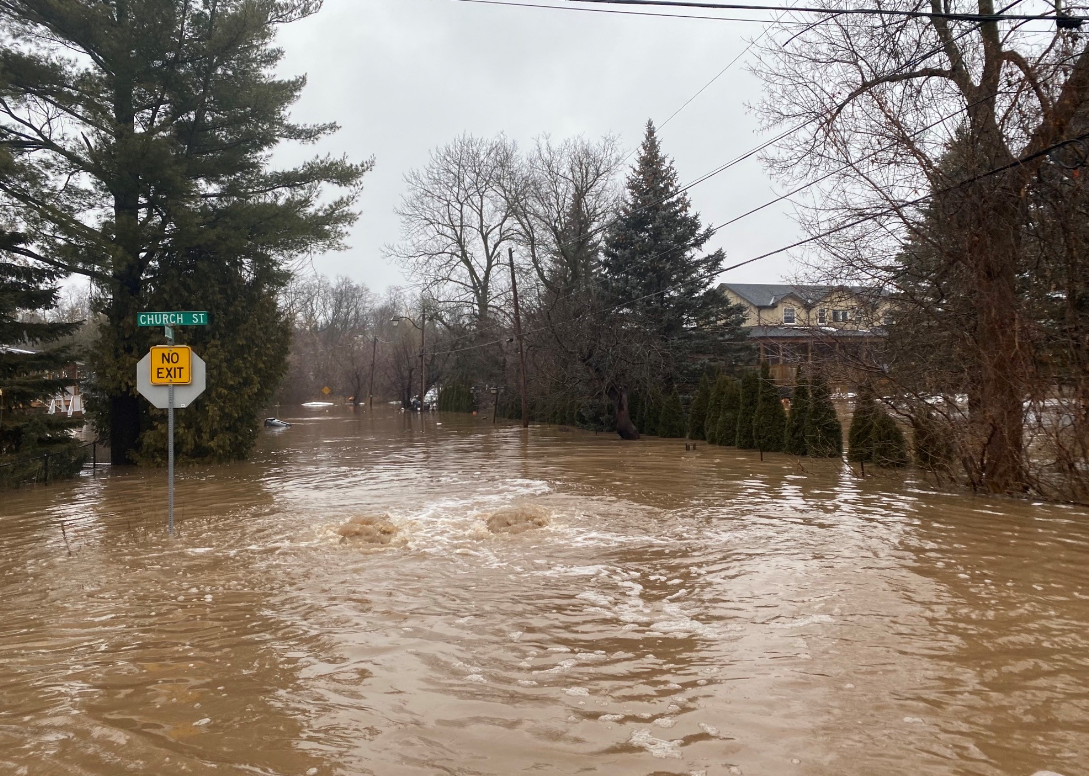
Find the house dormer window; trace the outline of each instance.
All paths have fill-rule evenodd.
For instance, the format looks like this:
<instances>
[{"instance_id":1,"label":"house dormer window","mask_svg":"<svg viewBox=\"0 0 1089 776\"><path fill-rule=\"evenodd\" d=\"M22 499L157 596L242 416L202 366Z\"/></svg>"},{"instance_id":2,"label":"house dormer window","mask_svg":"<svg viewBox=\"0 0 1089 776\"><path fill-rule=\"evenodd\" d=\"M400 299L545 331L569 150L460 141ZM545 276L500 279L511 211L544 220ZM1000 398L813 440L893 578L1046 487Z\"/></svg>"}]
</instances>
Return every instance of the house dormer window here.
<instances>
[{"instance_id":1,"label":"house dormer window","mask_svg":"<svg viewBox=\"0 0 1089 776\"><path fill-rule=\"evenodd\" d=\"M783 324L796 324L796 311L795 307L789 306L783 308Z\"/></svg>"},{"instance_id":2,"label":"house dormer window","mask_svg":"<svg viewBox=\"0 0 1089 776\"><path fill-rule=\"evenodd\" d=\"M818 324L822 325L827 323L827 308L818 308Z\"/></svg>"},{"instance_id":3,"label":"house dormer window","mask_svg":"<svg viewBox=\"0 0 1089 776\"><path fill-rule=\"evenodd\" d=\"M832 314L833 322L842 323L849 321L849 311L845 309L833 309Z\"/></svg>"}]
</instances>

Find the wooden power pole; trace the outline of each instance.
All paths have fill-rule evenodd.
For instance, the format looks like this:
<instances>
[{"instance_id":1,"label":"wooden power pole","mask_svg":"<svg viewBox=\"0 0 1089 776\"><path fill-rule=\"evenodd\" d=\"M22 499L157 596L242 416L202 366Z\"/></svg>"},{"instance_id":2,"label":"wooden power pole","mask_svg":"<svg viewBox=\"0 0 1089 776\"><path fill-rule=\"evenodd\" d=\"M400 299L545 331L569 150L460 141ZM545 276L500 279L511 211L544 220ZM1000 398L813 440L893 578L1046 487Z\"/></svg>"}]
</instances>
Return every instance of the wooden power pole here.
<instances>
[{"instance_id":1,"label":"wooden power pole","mask_svg":"<svg viewBox=\"0 0 1089 776\"><path fill-rule=\"evenodd\" d=\"M374 377L376 365L376 351L378 338L374 335L372 347L372 357L370 373L368 400L368 410L373 412L373 395Z\"/></svg>"},{"instance_id":2,"label":"wooden power pole","mask_svg":"<svg viewBox=\"0 0 1089 776\"><path fill-rule=\"evenodd\" d=\"M520 383L522 424L523 428L528 428L529 424L525 358L522 328L521 327L519 301L513 255L513 248L508 248L508 255L512 286L515 332L518 346L520 367Z\"/></svg>"}]
</instances>

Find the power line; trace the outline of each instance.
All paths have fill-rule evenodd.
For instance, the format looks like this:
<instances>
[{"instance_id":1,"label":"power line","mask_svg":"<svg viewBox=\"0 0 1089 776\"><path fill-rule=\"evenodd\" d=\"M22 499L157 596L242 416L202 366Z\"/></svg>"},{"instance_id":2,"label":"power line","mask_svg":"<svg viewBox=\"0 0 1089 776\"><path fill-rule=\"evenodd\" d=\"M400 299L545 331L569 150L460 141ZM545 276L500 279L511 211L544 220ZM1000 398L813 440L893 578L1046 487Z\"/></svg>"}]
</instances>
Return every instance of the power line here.
<instances>
[{"instance_id":1,"label":"power line","mask_svg":"<svg viewBox=\"0 0 1089 776\"><path fill-rule=\"evenodd\" d=\"M686 19L764 24L775 24L775 19L743 18L666 13L654 13L635 11L618 11L614 9L594 8L584 8L573 6L559 6L536 3L515 2L511 0L455 0L455 2L484 5L580 12L618 15L624 16Z\"/></svg>"},{"instance_id":2,"label":"power line","mask_svg":"<svg viewBox=\"0 0 1089 776\"><path fill-rule=\"evenodd\" d=\"M1002 21L1057 20L1056 14L1008 14L1001 12L994 14L981 14L915 11L894 9L868 8L850 8L838 9L815 6L791 6L704 2L700 0L565 0L567 2L646 7L768 11L778 11L821 14L838 16L846 15L894 16L912 18L943 19L984 23ZM1089 18L1063 15L1062 19L1073 22L1083 22Z\"/></svg>"}]
</instances>

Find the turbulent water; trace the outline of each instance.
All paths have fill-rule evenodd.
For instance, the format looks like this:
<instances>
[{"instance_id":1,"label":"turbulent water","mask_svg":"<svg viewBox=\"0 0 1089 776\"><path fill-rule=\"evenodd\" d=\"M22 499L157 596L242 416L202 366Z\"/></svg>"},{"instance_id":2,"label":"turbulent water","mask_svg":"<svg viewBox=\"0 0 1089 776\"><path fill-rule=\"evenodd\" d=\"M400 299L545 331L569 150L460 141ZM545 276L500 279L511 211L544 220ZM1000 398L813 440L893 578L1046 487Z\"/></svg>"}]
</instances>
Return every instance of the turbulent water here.
<instances>
[{"instance_id":1,"label":"turbulent water","mask_svg":"<svg viewBox=\"0 0 1089 776\"><path fill-rule=\"evenodd\" d=\"M524 430L464 416L417 417L306 411L291 429L264 435L252 464L182 470L178 491L178 539L166 539L164 473L120 472L4 495L0 507L0 774L204 774L353 775L663 774L1012 775L1047 770L1070 776L1089 773L1089 513L1077 509L937 493L911 475L859 478L838 464L751 454L657 439L635 443L552 427Z\"/></svg>"}]
</instances>

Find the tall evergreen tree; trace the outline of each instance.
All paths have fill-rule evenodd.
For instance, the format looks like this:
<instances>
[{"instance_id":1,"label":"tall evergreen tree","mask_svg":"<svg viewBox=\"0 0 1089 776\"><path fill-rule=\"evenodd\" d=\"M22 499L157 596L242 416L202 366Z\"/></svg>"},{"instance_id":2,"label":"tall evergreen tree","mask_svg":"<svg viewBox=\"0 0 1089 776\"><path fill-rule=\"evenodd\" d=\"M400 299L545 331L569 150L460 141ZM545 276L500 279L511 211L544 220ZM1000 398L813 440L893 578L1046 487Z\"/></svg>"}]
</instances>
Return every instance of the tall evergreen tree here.
<instances>
[{"instance_id":1,"label":"tall evergreen tree","mask_svg":"<svg viewBox=\"0 0 1089 776\"><path fill-rule=\"evenodd\" d=\"M761 382L759 373L754 370L749 370L742 376L740 387L740 397L737 420L736 446L741 449L757 449L757 444L754 432L754 423L760 392Z\"/></svg>"},{"instance_id":2,"label":"tall evergreen tree","mask_svg":"<svg viewBox=\"0 0 1089 776\"><path fill-rule=\"evenodd\" d=\"M818 374L811 378L809 385L809 407L805 422L805 438L808 455L812 457L841 457L843 450L843 438L842 427L838 419L827 382L822 375Z\"/></svg>"},{"instance_id":3,"label":"tall evergreen tree","mask_svg":"<svg viewBox=\"0 0 1089 776\"><path fill-rule=\"evenodd\" d=\"M758 398L753 420L754 442L757 449L762 452L781 452L784 447L787 418L777 386L771 376L768 362L763 362L761 366Z\"/></svg>"},{"instance_id":4,"label":"tall evergreen tree","mask_svg":"<svg viewBox=\"0 0 1089 776\"><path fill-rule=\"evenodd\" d=\"M663 154L653 123L649 122L637 159L627 182L624 200L605 238L599 268L604 303L615 312L613 324L632 340L654 342L667 356L655 378L666 385L677 383L693 384L712 362L736 361L748 347L739 329L744 316L739 307L731 305L712 285L725 257L721 250L699 253L712 235L712 229L702 226L686 195L682 192L672 160Z\"/></svg>"},{"instance_id":5,"label":"tall evergreen tree","mask_svg":"<svg viewBox=\"0 0 1089 776\"><path fill-rule=\"evenodd\" d=\"M92 278L102 293L105 322L91 365L95 376L96 424L108 429L115 464L149 456L160 424L135 394L135 364L163 334L135 326L141 310L186 306L213 311L209 331L191 334L194 344L215 356L214 342L229 343L241 321L246 358L228 346L221 361L209 361L209 391L200 399L220 441L193 446L234 458L249 450L264 389L248 379L233 384L231 371L254 369L256 379L273 381L282 370L287 337L282 325L265 338L257 332L276 317L271 308L290 259L304 253L339 246L361 178L369 167L331 158L314 158L293 169L271 169L271 154L283 141L316 142L336 129L332 124L307 126L291 122L288 111L305 86L305 78L279 78L275 71L283 52L273 44L278 25L309 15L321 5L310 0L222 0L212 4L172 0L103 0L95 3L12 0L3 4L3 34L29 42L25 47L5 47L0 57L6 83L0 84L0 145L11 150L10 173L0 191L0 205L18 215L15 226L27 239L8 253ZM193 265L212 265L206 272L188 273ZM213 288L208 281L226 283L226 291ZM329 196L330 187L346 193Z\"/></svg>"},{"instance_id":6,"label":"tall evergreen tree","mask_svg":"<svg viewBox=\"0 0 1089 776\"><path fill-rule=\"evenodd\" d=\"M41 319L41 313L55 306L57 272L20 263L0 261L0 410L0 465L0 485L16 484L38 466L38 456L49 453L52 459L51 472L54 476L78 469L77 445L69 433L75 423L62 414L49 415L31 406L35 402L47 403L66 386L64 381L50 377L65 366L71 357L63 348L50 347L58 340L72 333L77 325L29 320L31 316ZM0 245L16 246L21 240L18 236L0 231Z\"/></svg>"},{"instance_id":7,"label":"tall evergreen tree","mask_svg":"<svg viewBox=\"0 0 1089 776\"><path fill-rule=\"evenodd\" d=\"M732 378L726 378L728 382L724 391L719 418L717 423L716 438L716 443L723 446L735 446L737 441L738 418L741 406L741 390L738 381Z\"/></svg>"},{"instance_id":8,"label":"tall evergreen tree","mask_svg":"<svg viewBox=\"0 0 1089 776\"><path fill-rule=\"evenodd\" d=\"M792 455L803 456L808 452L805 433L806 423L809 405L809 388L806 380L799 375L792 394L784 447L784 451Z\"/></svg>"},{"instance_id":9,"label":"tall evergreen tree","mask_svg":"<svg viewBox=\"0 0 1089 776\"><path fill-rule=\"evenodd\" d=\"M696 393L692 401L689 412L688 437L694 440L701 440L706 439L707 416L711 398L712 386L711 379L706 375L702 375Z\"/></svg>"}]
</instances>

